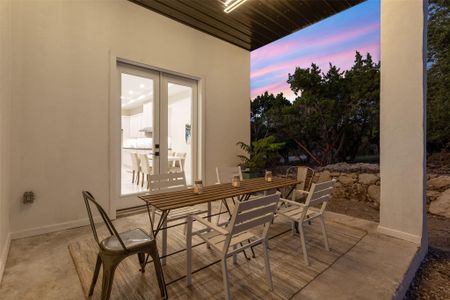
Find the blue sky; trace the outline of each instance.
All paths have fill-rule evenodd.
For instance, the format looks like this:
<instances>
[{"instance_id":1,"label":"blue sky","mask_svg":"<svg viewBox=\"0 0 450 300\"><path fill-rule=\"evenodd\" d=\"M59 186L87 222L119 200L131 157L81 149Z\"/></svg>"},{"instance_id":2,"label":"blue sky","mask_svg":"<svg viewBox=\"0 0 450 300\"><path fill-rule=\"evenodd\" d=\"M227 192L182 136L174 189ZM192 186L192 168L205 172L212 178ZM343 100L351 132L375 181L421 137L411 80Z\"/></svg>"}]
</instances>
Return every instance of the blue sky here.
<instances>
[{"instance_id":1,"label":"blue sky","mask_svg":"<svg viewBox=\"0 0 450 300\"><path fill-rule=\"evenodd\" d=\"M367 1L289 35L272 43L251 52L251 99L267 91L276 94L282 92L292 101L295 97L287 83L288 73L293 73L296 67L308 67L313 63L318 64L322 71L327 72L330 62L344 70L349 69L354 62L355 50L363 54L370 53L375 61L379 61L380 26L380 0L367 0Z\"/></svg>"}]
</instances>

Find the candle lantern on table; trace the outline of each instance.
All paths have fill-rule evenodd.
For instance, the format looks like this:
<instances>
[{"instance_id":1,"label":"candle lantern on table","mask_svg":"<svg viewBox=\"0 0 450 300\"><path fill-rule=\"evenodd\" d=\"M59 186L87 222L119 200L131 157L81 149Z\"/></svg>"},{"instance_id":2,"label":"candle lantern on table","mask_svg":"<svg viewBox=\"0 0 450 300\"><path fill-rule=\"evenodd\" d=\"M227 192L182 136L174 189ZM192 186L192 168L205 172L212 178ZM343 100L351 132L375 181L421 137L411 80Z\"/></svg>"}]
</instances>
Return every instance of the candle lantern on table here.
<instances>
[{"instance_id":1,"label":"candle lantern on table","mask_svg":"<svg viewBox=\"0 0 450 300\"><path fill-rule=\"evenodd\" d=\"M272 172L270 171L266 171L265 174L265 180L268 182L272 182L273 178L272 176Z\"/></svg>"},{"instance_id":2,"label":"candle lantern on table","mask_svg":"<svg viewBox=\"0 0 450 300\"><path fill-rule=\"evenodd\" d=\"M240 176L238 175L234 175L232 179L232 186L235 187L240 187Z\"/></svg>"},{"instance_id":3,"label":"candle lantern on table","mask_svg":"<svg viewBox=\"0 0 450 300\"><path fill-rule=\"evenodd\" d=\"M203 185L201 180L198 180L194 182L194 185L193 190L195 194L201 194L203 191Z\"/></svg>"}]
</instances>

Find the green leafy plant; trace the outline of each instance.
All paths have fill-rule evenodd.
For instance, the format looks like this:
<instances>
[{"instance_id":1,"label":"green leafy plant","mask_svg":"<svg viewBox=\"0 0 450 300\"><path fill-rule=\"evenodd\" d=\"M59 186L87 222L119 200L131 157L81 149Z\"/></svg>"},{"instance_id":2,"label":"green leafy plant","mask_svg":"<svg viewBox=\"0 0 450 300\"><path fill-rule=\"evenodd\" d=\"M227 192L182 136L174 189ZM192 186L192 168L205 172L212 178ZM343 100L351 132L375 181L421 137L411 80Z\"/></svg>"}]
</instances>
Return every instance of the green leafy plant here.
<instances>
[{"instance_id":1,"label":"green leafy plant","mask_svg":"<svg viewBox=\"0 0 450 300\"><path fill-rule=\"evenodd\" d=\"M237 144L241 149L247 153L247 155L237 155L241 160L241 167L254 171L263 169L275 163L277 159L279 159L278 151L284 146L284 143L277 143L275 136L267 136L267 137L254 141L250 145L240 141Z\"/></svg>"}]
</instances>

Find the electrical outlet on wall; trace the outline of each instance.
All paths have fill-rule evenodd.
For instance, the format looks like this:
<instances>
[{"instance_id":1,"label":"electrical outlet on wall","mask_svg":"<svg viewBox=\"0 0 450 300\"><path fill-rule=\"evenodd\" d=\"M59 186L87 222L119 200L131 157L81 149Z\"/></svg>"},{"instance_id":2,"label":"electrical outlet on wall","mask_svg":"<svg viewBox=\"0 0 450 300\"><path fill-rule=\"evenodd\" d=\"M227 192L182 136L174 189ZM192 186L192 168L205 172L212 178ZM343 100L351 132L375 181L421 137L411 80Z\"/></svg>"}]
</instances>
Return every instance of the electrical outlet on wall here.
<instances>
[{"instance_id":1,"label":"electrical outlet on wall","mask_svg":"<svg viewBox=\"0 0 450 300\"><path fill-rule=\"evenodd\" d=\"M34 192L30 191L28 191L23 194L23 200L22 200L24 204L30 204L34 202L35 198Z\"/></svg>"}]
</instances>

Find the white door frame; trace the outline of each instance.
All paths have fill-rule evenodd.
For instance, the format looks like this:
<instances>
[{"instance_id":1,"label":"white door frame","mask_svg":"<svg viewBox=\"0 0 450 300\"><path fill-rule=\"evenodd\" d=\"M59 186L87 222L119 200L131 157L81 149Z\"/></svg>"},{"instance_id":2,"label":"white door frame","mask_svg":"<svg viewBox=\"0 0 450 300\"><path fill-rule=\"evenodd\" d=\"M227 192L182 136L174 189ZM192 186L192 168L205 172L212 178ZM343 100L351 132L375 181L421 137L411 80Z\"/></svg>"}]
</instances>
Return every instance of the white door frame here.
<instances>
[{"instance_id":1,"label":"white door frame","mask_svg":"<svg viewBox=\"0 0 450 300\"><path fill-rule=\"evenodd\" d=\"M109 207L108 212L111 218L115 220L117 209L120 209L119 203L125 197L134 198L131 202L137 206L143 205L143 202L137 198L138 194L121 196L121 130L121 104L118 100L121 90L119 65L128 65L132 68L140 69L141 68L152 72L162 72L171 77L181 77L185 79L191 79L197 82L196 95L194 99L192 122L193 128L192 140L193 148L193 159L192 166L194 170L193 179L200 178L205 174L205 146L204 142L205 134L205 124L204 120L205 116L205 92L204 79L202 76L190 75L185 73L169 70L148 64L137 62L138 60L129 59L110 52L110 68L109 103L109 154ZM194 125L198 131L194 134ZM194 155L195 147L197 150Z\"/></svg>"}]
</instances>

